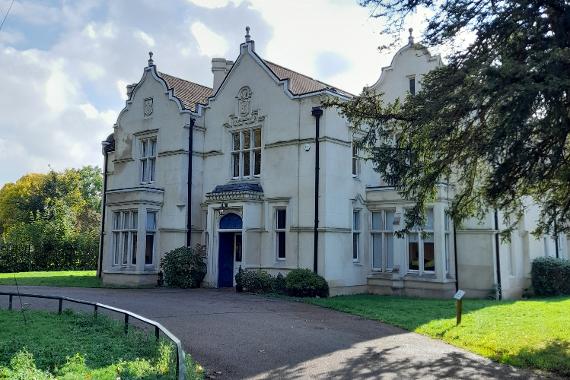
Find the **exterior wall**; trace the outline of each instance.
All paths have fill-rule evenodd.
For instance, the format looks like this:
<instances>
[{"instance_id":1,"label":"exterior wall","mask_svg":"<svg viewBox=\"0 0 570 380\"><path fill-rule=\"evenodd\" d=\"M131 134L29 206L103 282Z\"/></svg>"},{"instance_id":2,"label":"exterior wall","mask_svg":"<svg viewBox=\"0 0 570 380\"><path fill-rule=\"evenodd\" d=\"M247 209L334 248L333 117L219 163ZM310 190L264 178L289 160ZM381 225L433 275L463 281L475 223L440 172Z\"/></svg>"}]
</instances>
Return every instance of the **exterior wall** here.
<instances>
[{"instance_id":1,"label":"exterior wall","mask_svg":"<svg viewBox=\"0 0 570 380\"><path fill-rule=\"evenodd\" d=\"M125 283L144 284L155 283L161 254L178 247L185 245L186 219L186 177L188 161L187 147L189 115L181 112L178 103L168 97L164 83L156 77L153 66L145 69L143 77L135 89L131 98L120 115L114 129L115 143L115 152L109 156L109 172L108 180L103 261L103 282L108 283ZM121 210L138 210L137 251L136 265L113 265L113 212ZM157 142L156 177L154 183L142 184L140 172L140 138L156 137ZM151 265L145 265L145 223L147 210L158 211L157 229L153 261ZM151 116L145 118L143 109L146 98L153 98L153 111Z\"/></svg>"},{"instance_id":2,"label":"exterior wall","mask_svg":"<svg viewBox=\"0 0 570 380\"><path fill-rule=\"evenodd\" d=\"M314 177L315 173L315 119L311 114L312 108L321 104L320 96L294 97L262 64L252 50L252 44L242 44L239 57L217 93L199 113L184 111L157 75L154 66L148 67L115 125L115 150L108 155L108 181L103 260L103 281L110 284L149 285L155 283L161 254L186 244L188 148L190 118L194 117L192 164L191 244L206 244L208 272L203 285L218 287L220 233L219 224L223 215L232 212L242 217L243 228L231 232L242 233L243 261L234 263L234 274L241 268L261 268L273 274L285 273L294 268L313 268ZM443 186L432 205L434 215L433 230L436 269L431 273L409 270L409 237L394 238L394 265L392 270L373 268L372 213L392 209L397 217L392 229L403 228L405 209L411 206L382 180L369 161L361 161L358 175L352 174L352 151L353 131L335 109L323 109L320 133L320 167L318 272L328 280L332 295L363 292L430 297L451 297L457 285L467 291L467 297L487 297L495 294L498 285L493 212L481 220L468 220L456 228L445 229L445 211L449 206L450 190ZM509 241L502 241L499 246L503 295L507 298L518 298L529 283L530 264L535 257L555 254L554 242L550 237L537 239L530 235L539 211L531 207ZM417 45L408 45L400 50L371 89L386 94L386 101L404 97L409 88L409 77L416 76L416 91L421 90L421 79L424 74L441 64L441 60ZM262 127L262 162L260 177L235 179L232 175L231 133L246 127ZM136 265L113 265L113 211L138 210L138 236ZM156 180L150 184L140 184L140 139L146 136L157 136ZM147 210L159 211L153 265L144 265L145 241L145 214ZM278 260L275 225L276 211L279 207L286 209L286 258ZM217 186L230 184L259 184L264 192L213 192ZM353 210L360 210L361 222L358 260L353 260ZM238 94L246 85L251 90L250 111L240 114ZM560 257L568 257L568 242L564 236L559 238ZM153 116L144 117L144 101L153 98ZM457 255L458 277L455 271Z\"/></svg>"}]
</instances>

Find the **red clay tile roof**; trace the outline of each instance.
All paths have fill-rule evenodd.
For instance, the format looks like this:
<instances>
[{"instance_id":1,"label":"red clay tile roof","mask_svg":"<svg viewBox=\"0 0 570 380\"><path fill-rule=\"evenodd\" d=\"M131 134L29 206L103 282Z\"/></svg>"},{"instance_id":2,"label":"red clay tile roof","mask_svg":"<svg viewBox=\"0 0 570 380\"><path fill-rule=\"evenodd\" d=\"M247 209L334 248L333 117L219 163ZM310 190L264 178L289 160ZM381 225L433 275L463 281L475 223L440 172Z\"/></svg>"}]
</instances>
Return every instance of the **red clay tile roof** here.
<instances>
[{"instance_id":1,"label":"red clay tile roof","mask_svg":"<svg viewBox=\"0 0 570 380\"><path fill-rule=\"evenodd\" d=\"M326 90L348 97L353 97L354 95L330 85L268 61L263 60L269 69L281 80L289 79L289 90L295 95L301 95ZM158 75L166 81L168 87L173 90L175 96L180 99L185 109L196 111L196 104L206 104L209 97L213 95L213 89L211 88L160 72L159 71Z\"/></svg>"},{"instance_id":2,"label":"red clay tile roof","mask_svg":"<svg viewBox=\"0 0 570 380\"><path fill-rule=\"evenodd\" d=\"M354 95L350 93L309 77L266 60L263 60L269 68L280 80L289 79L289 90L295 95L301 95L323 90L327 90L349 97L353 97Z\"/></svg>"},{"instance_id":3,"label":"red clay tile roof","mask_svg":"<svg viewBox=\"0 0 570 380\"><path fill-rule=\"evenodd\" d=\"M213 94L212 88L195 83L160 72L159 71L158 75L166 81L168 87L172 89L175 96L180 99L185 109L188 109L192 111L196 111L196 104L207 104L207 98Z\"/></svg>"}]
</instances>

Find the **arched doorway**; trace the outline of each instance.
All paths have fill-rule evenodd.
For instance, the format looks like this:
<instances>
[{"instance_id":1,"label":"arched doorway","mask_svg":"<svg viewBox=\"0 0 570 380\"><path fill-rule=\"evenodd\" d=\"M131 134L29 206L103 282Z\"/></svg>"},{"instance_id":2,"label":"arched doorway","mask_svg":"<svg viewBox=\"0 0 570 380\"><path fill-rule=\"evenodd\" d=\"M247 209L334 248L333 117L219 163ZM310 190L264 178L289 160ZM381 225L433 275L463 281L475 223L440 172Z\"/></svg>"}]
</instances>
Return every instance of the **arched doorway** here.
<instances>
[{"instance_id":1,"label":"arched doorway","mask_svg":"<svg viewBox=\"0 0 570 380\"><path fill-rule=\"evenodd\" d=\"M218 267L218 287L233 287L235 267L236 264L241 264L242 258L242 220L240 216L234 213L229 213L220 218L219 229L219 244Z\"/></svg>"}]
</instances>

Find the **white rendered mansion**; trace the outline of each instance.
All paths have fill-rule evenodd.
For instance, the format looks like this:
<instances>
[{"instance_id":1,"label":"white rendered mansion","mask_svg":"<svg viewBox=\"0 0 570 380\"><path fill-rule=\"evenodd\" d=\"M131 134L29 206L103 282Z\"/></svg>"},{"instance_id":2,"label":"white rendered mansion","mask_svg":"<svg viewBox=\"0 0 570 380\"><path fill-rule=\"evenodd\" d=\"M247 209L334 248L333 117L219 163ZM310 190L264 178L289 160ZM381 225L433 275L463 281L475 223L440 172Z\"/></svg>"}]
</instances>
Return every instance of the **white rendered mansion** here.
<instances>
[{"instance_id":1,"label":"white rendered mansion","mask_svg":"<svg viewBox=\"0 0 570 380\"><path fill-rule=\"evenodd\" d=\"M535 239L530 235L537 213L530 213L521 221L509 244L496 240L497 225L493 211L484 220L472 220L455 229L445 214L451 190L442 185L438 198L427 211L428 221L422 233L413 233L398 239L393 232L403 226L405 209L410 206L374 172L370 163L359 159L353 146L353 134L347 121L334 109L319 107L324 97L352 98L351 94L265 60L255 52L255 45L248 32L235 61L212 59L213 89L159 72L151 57L140 81L127 87L128 99L114 127L114 132L103 144L106 177L100 273L107 284L155 284L162 254L178 247L200 243L206 246L208 272L203 285L211 287L234 286L234 274L240 268L259 268L275 274L300 267L313 269L326 278L333 294L363 292L448 297L459 287L475 298L492 295L500 282L504 297L517 297L528 284L530 265L533 258L546 255L567 257L567 237ZM410 42L396 53L390 66L383 68L379 79L371 88L384 94L388 102L421 89L421 76L442 63L439 56L433 56L410 37Z\"/></svg>"}]
</instances>

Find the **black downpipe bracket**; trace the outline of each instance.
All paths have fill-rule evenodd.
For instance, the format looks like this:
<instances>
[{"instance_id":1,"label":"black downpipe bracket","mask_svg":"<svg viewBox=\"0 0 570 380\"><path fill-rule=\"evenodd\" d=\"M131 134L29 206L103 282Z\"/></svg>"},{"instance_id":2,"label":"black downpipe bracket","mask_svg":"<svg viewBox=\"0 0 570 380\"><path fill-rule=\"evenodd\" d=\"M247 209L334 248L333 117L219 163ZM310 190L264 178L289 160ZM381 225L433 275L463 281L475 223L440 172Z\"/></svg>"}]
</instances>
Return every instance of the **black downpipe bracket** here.
<instances>
[{"instance_id":1,"label":"black downpipe bracket","mask_svg":"<svg viewBox=\"0 0 570 380\"><path fill-rule=\"evenodd\" d=\"M191 232L192 220L191 216L192 208L191 210L192 190L193 161L193 130L195 122L195 119L191 118L189 128L188 151L188 160L187 199L187 225L186 246L190 248L191 242Z\"/></svg>"},{"instance_id":2,"label":"black downpipe bracket","mask_svg":"<svg viewBox=\"0 0 570 380\"><path fill-rule=\"evenodd\" d=\"M315 117L315 126L316 130L315 135L315 181L314 204L314 260L313 269L315 273L318 273L318 237L319 215L319 174L320 168L319 164L320 158L320 118L323 114L323 110L319 107L312 107L312 116Z\"/></svg>"},{"instance_id":3,"label":"black downpipe bracket","mask_svg":"<svg viewBox=\"0 0 570 380\"><path fill-rule=\"evenodd\" d=\"M499 230L499 218L498 211L496 208L494 212L495 235L495 239L496 261L496 265L497 287L497 294L498 300L502 300L502 285L501 272L500 253Z\"/></svg>"},{"instance_id":4,"label":"black downpipe bracket","mask_svg":"<svg viewBox=\"0 0 570 380\"><path fill-rule=\"evenodd\" d=\"M101 230L99 246L99 252L97 274L98 278L102 278L102 273L104 240L105 227L106 207L106 199L108 163L108 153L107 148L110 143L106 141L103 144L104 163L103 176L102 203L102 209Z\"/></svg>"}]
</instances>

